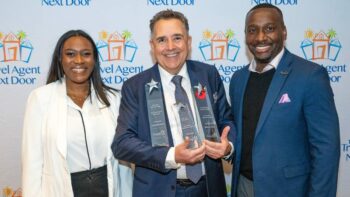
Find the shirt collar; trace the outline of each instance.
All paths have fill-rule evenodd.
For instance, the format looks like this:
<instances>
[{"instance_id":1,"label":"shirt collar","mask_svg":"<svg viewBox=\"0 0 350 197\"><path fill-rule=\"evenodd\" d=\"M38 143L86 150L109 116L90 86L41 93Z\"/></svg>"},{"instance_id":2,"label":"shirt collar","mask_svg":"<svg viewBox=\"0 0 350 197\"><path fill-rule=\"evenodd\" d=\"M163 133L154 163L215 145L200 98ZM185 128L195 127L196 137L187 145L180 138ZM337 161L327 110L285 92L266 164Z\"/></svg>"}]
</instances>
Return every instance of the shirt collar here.
<instances>
[{"instance_id":1,"label":"shirt collar","mask_svg":"<svg viewBox=\"0 0 350 197\"><path fill-rule=\"evenodd\" d=\"M172 79L175 75L172 74L168 72L163 68L159 65L158 66L159 70L161 79L162 81L169 85L174 83L171 82ZM190 80L187 70L187 66L186 61L183 66L180 70L178 74L177 75L179 75L183 77L183 80L188 81Z\"/></svg>"},{"instance_id":2,"label":"shirt collar","mask_svg":"<svg viewBox=\"0 0 350 197\"><path fill-rule=\"evenodd\" d=\"M274 68L277 69L277 67L282 58L283 55L285 50L284 47L282 49L271 62L267 64L261 72L262 73L263 73L270 70ZM256 69L256 62L254 58L253 58L251 62L249 67L249 71L253 72L257 72Z\"/></svg>"},{"instance_id":3,"label":"shirt collar","mask_svg":"<svg viewBox=\"0 0 350 197\"><path fill-rule=\"evenodd\" d=\"M90 96L89 94L84 102L84 104L82 108L78 107L78 105L77 105L70 99L68 95L66 95L66 96L68 100L68 105L79 110L85 108L86 108L86 106L92 107L91 106L98 108L104 108L106 105L99 101L96 94L98 93L94 89L92 81L90 81ZM88 104L85 103L86 101Z\"/></svg>"}]
</instances>

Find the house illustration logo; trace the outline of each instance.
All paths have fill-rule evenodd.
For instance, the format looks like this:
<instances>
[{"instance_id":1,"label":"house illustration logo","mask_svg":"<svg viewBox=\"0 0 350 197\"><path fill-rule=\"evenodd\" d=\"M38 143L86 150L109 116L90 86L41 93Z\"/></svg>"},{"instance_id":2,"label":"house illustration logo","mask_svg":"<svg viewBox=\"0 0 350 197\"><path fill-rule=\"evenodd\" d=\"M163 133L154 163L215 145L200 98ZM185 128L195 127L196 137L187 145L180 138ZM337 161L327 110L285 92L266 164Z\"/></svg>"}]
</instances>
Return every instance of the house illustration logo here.
<instances>
[{"instance_id":1,"label":"house illustration logo","mask_svg":"<svg viewBox=\"0 0 350 197\"><path fill-rule=\"evenodd\" d=\"M22 197L22 192L21 188L17 189L18 190L13 190L13 189L9 187L5 187L4 189L3 187L2 193L3 197Z\"/></svg>"},{"instance_id":2,"label":"house illustration logo","mask_svg":"<svg viewBox=\"0 0 350 197\"><path fill-rule=\"evenodd\" d=\"M99 34L99 39L97 43L96 44L97 46L100 59L102 62L111 61L117 61L121 60L131 62L134 60L138 47L135 42L131 39L132 34L129 31L125 30L120 34L116 32L109 34L109 33L105 31L101 31Z\"/></svg>"},{"instance_id":3,"label":"house illustration logo","mask_svg":"<svg viewBox=\"0 0 350 197\"><path fill-rule=\"evenodd\" d=\"M206 29L203 33L203 38L199 44L199 48L204 59L204 60L208 61L213 60L229 60L233 62L235 61L238 53L240 49L240 45L238 41L234 38L234 31L230 29L228 29L225 34L221 31L214 33Z\"/></svg>"},{"instance_id":4,"label":"house illustration logo","mask_svg":"<svg viewBox=\"0 0 350 197\"><path fill-rule=\"evenodd\" d=\"M333 61L337 61L336 60L342 47L340 42L336 37L337 34L335 30L331 29L326 33L323 31L317 32L319 33L315 33L310 29L308 29L305 33L305 39L302 41L300 46L302 50L305 59L310 60L319 60L328 59Z\"/></svg>"},{"instance_id":5,"label":"house illustration logo","mask_svg":"<svg viewBox=\"0 0 350 197\"><path fill-rule=\"evenodd\" d=\"M16 34L12 33L4 34L0 31L0 62L22 61L23 62L28 63L31 57L33 49L33 47L30 41L26 39L27 35L24 31L20 31Z\"/></svg>"}]
</instances>

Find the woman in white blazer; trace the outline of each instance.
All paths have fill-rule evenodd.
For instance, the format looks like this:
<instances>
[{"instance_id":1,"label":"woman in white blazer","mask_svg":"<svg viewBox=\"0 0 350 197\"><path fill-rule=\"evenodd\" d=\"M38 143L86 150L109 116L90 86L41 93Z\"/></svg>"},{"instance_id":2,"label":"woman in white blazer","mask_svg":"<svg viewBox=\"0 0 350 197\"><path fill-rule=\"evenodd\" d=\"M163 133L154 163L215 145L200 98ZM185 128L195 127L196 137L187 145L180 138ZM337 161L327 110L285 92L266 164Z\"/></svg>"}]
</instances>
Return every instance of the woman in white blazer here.
<instances>
[{"instance_id":1,"label":"woman in white blazer","mask_svg":"<svg viewBox=\"0 0 350 197\"><path fill-rule=\"evenodd\" d=\"M110 146L114 136L120 101L120 96L119 92L103 84L101 77L97 49L91 37L82 30L71 30L62 35L55 48L47 81L47 85L38 88L30 93L27 103L24 122L22 149L22 189L24 197L83 197L87 196L102 197L124 197L131 196L132 186L132 172L130 166L124 162L120 162L113 157Z\"/></svg>"}]
</instances>

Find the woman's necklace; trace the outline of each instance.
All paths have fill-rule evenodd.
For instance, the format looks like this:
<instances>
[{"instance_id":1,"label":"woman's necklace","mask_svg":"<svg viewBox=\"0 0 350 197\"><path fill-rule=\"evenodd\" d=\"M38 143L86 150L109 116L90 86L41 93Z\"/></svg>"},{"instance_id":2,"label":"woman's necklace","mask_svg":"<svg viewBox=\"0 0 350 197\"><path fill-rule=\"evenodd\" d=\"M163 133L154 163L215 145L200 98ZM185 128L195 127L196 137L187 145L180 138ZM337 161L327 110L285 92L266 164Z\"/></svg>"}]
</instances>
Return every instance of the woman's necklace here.
<instances>
[{"instance_id":1,"label":"woman's necklace","mask_svg":"<svg viewBox=\"0 0 350 197\"><path fill-rule=\"evenodd\" d=\"M67 93L67 94L72 100L77 101L85 101L88 96L89 95L82 96L84 97L74 95Z\"/></svg>"},{"instance_id":2,"label":"woman's necklace","mask_svg":"<svg viewBox=\"0 0 350 197\"><path fill-rule=\"evenodd\" d=\"M67 88L67 94L66 92L67 96L69 96L72 100L72 101L81 107L82 107L82 106L89 95L89 93L90 93L88 89L83 91L75 91L73 90L68 87ZM73 94L74 93L76 94Z\"/></svg>"},{"instance_id":3,"label":"woman's necklace","mask_svg":"<svg viewBox=\"0 0 350 197\"><path fill-rule=\"evenodd\" d=\"M87 94L83 96L74 95L69 93L66 94L72 99L74 103L78 104L80 106L84 103L87 98L89 94Z\"/></svg>"}]
</instances>

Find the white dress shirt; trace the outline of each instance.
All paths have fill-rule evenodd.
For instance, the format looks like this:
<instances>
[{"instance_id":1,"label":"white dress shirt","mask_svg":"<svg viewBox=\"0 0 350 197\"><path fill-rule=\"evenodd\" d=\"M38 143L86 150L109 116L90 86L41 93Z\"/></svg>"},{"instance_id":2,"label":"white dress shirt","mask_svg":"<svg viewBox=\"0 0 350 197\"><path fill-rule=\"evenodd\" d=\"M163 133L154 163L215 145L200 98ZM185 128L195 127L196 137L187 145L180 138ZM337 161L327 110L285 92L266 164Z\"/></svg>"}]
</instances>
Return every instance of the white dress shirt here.
<instances>
[{"instance_id":1,"label":"white dress shirt","mask_svg":"<svg viewBox=\"0 0 350 197\"><path fill-rule=\"evenodd\" d=\"M176 101L175 96L175 84L171 81L174 76L166 71L160 66L158 66L161 80L164 97L164 101L172 135L172 138L175 146L184 142L183 138L181 124L178 112L175 106ZM194 101L190 79L187 71L187 67L186 62L177 75L183 76L181 83L182 86L186 92L191 106L192 113L195 117L195 124L198 131L198 117L196 117L196 111L194 110L196 105ZM168 153L166 158L165 167L169 169L177 169L177 179L187 179L186 172L184 164L179 164L175 162L175 147L171 147ZM202 172L204 175L204 164L202 161Z\"/></svg>"},{"instance_id":2,"label":"white dress shirt","mask_svg":"<svg viewBox=\"0 0 350 197\"><path fill-rule=\"evenodd\" d=\"M109 131L105 124L106 120L103 119L102 113L97 103L97 99L96 94L92 93L90 101L90 96L86 99L81 109L78 105L76 105L68 96L67 137L67 159L68 167L71 173L89 170L90 167L85 140L84 131L85 126L87 144L90 158L91 162L91 169L97 168L106 165L107 151L105 144L109 143L108 139L108 135Z\"/></svg>"},{"instance_id":3,"label":"white dress shirt","mask_svg":"<svg viewBox=\"0 0 350 197\"><path fill-rule=\"evenodd\" d=\"M271 62L266 65L261 72L256 71L256 67L257 67L255 59L253 58L249 67L249 71L253 72L262 73L266 72L274 68L277 69L277 67L280 61L281 60L285 50L283 47L282 49Z\"/></svg>"}]
</instances>

